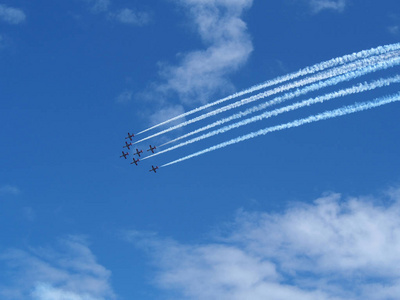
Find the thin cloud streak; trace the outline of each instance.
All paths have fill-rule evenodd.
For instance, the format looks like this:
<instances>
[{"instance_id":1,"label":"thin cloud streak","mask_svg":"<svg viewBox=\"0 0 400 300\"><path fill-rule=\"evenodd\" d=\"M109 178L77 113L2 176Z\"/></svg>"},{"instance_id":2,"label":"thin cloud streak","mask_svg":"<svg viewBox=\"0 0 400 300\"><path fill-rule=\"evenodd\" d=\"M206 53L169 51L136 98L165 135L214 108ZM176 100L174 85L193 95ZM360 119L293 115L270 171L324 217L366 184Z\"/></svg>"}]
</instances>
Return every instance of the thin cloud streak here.
<instances>
[{"instance_id":1,"label":"thin cloud streak","mask_svg":"<svg viewBox=\"0 0 400 300\"><path fill-rule=\"evenodd\" d=\"M277 97L272 100L268 101L264 103L241 112L234 114L231 116L217 121L213 123L178 137L163 144L159 146L162 147L193 135L213 128L234 120L239 119L248 115L264 109L272 105L275 105L302 95L311 91L315 91L324 87L335 85L341 82L351 80L368 73L372 71L370 67L356 71L350 72L346 74L338 76L328 80L311 85L299 90L294 91L296 92L287 93L282 96ZM383 79L377 81L381 82Z\"/></svg>"},{"instance_id":2,"label":"thin cloud streak","mask_svg":"<svg viewBox=\"0 0 400 300\"><path fill-rule=\"evenodd\" d=\"M391 57L398 56L399 52L394 52L363 59L340 67L334 68L300 80L282 85L267 91L235 102L199 116L166 129L154 134L135 142L135 144L155 137L202 120L207 118L239 107L279 93L292 89L297 88L332 77L347 73L360 68L366 69L369 66L372 70L377 67L376 71L386 67L386 64L383 60L390 59ZM390 66L390 62L386 63Z\"/></svg>"},{"instance_id":3,"label":"thin cloud streak","mask_svg":"<svg viewBox=\"0 0 400 300\"><path fill-rule=\"evenodd\" d=\"M334 118L341 116L374 108L391 103L395 102L400 101L400 93L394 95L380 98L369 102L357 103L353 105L343 107L335 110L329 111L315 115L305 118L296 120L291 122L279 125L270 127L227 141L192 154L168 163L161 166L162 167L166 167L191 158L196 157L209 152L234 144L263 135L273 132L287 129L323 120Z\"/></svg>"},{"instance_id":4,"label":"thin cloud streak","mask_svg":"<svg viewBox=\"0 0 400 300\"><path fill-rule=\"evenodd\" d=\"M347 4L347 0L309 0L309 4L312 9L314 13L318 13L322 11L323 10L333 10L339 12L343 12Z\"/></svg>"},{"instance_id":5,"label":"thin cloud streak","mask_svg":"<svg viewBox=\"0 0 400 300\"><path fill-rule=\"evenodd\" d=\"M372 90L378 88L384 87L394 83L400 83L400 76L396 76L391 78L378 80L371 83L367 83L359 84L349 88L340 90L300 102L270 111L264 112L264 113L221 128L202 135L169 148L144 158L145 159L168 152L187 145L194 143L219 134L259 121L284 113L315 104L327 101L340 97ZM264 109L263 105L259 105L261 106L250 109L247 113L252 113ZM238 113L236 116L241 117Z\"/></svg>"},{"instance_id":6,"label":"thin cloud streak","mask_svg":"<svg viewBox=\"0 0 400 300\"><path fill-rule=\"evenodd\" d=\"M136 134L141 134L173 121L180 119L208 108L247 94L281 83L306 75L312 74L338 65L342 65L363 58L367 58L374 55L378 55L393 51L400 49L400 42L395 44L381 46L336 58L302 69L294 73L282 76L254 86L234 94L211 103L207 104L184 113L153 126L142 131Z\"/></svg>"},{"instance_id":7,"label":"thin cloud streak","mask_svg":"<svg viewBox=\"0 0 400 300\"><path fill-rule=\"evenodd\" d=\"M7 185L9 184L1 186L0 187L0 195L18 195L22 192L21 191L18 187L13 185Z\"/></svg>"}]
</instances>

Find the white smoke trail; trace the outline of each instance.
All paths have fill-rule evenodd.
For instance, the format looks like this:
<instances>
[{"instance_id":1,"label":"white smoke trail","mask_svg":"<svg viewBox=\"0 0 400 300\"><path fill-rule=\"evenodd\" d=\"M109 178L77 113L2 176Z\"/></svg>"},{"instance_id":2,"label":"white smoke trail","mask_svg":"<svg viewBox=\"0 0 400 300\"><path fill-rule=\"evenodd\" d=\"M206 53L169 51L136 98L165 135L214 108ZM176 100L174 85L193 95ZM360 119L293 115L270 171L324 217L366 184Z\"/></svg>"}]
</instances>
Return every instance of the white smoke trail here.
<instances>
[{"instance_id":1,"label":"white smoke trail","mask_svg":"<svg viewBox=\"0 0 400 300\"><path fill-rule=\"evenodd\" d=\"M264 113L224 127L219 129L202 135L169 148L154 154L143 159L147 159L176 149L202 140L231 130L242 126L269 118L287 112L318 103L322 103L329 100L336 98L367 91L382 87L387 86L393 83L400 83L400 75L386 79L381 79L368 83L359 84L346 89L344 89L306 100L292 104L288 106L265 112Z\"/></svg>"},{"instance_id":2,"label":"white smoke trail","mask_svg":"<svg viewBox=\"0 0 400 300\"><path fill-rule=\"evenodd\" d=\"M372 68L370 72L387 68L386 63L381 62L384 60L399 56L400 52L399 51L360 60L355 62L341 67L335 68L301 80L283 85L259 94L235 102L192 119L166 129L142 139L134 143L135 144L155 137L199 121L204 119L221 113L256 101L263 98L268 97L281 92L295 88L298 88L308 84L350 72L359 68L363 68L362 70L369 66Z\"/></svg>"},{"instance_id":3,"label":"white smoke trail","mask_svg":"<svg viewBox=\"0 0 400 300\"><path fill-rule=\"evenodd\" d=\"M237 113L200 128L186 134L178 137L159 146L160 148L169 144L196 134L224 124L231 121L244 117L248 115L264 109L270 106L282 103L283 102L305 94L309 92L318 90L325 87L335 85L341 82L348 81L356 78L371 72L375 71L375 69L371 71L371 67L367 67L359 70L347 73L343 75L338 76L328 80L316 83L301 89L297 89L296 91L287 93L282 96L276 97L272 100L268 101L257 106L253 107L241 112ZM400 64L400 59L396 58L390 62L387 66L388 67Z\"/></svg>"},{"instance_id":4,"label":"white smoke trail","mask_svg":"<svg viewBox=\"0 0 400 300\"><path fill-rule=\"evenodd\" d=\"M334 110L307 117L307 118L300 119L287 123L263 129L216 145L203 150L184 157L168 163L161 166L162 167L166 167L203 154L234 144L263 135L273 132L300 126L306 124L323 120L325 120L353 113L370 109L398 101L400 101L400 93L398 93L393 95L380 98L374 100L369 102L357 103L353 105L345 106L341 108Z\"/></svg>"},{"instance_id":5,"label":"white smoke trail","mask_svg":"<svg viewBox=\"0 0 400 300\"><path fill-rule=\"evenodd\" d=\"M287 81L292 80L298 77L308 75L317 72L339 65L345 64L356 60L386 53L400 49L400 43L396 43L366 50L336 58L301 69L298 71L287 75L281 76L271 80L251 87L245 90L236 93L211 103L204 105L172 118L148 128L136 134L137 135L141 134L158 127L179 119L224 102L256 91L262 89Z\"/></svg>"}]
</instances>

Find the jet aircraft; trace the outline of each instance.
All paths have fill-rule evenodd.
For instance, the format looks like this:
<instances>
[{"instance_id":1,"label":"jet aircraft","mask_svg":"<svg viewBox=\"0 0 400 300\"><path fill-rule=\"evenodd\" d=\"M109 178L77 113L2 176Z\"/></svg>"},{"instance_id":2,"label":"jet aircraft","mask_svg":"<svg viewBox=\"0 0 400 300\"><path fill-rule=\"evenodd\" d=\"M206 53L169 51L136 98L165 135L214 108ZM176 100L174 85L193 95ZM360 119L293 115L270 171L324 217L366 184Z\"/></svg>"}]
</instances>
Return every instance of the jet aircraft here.
<instances>
[{"instance_id":1,"label":"jet aircraft","mask_svg":"<svg viewBox=\"0 0 400 300\"><path fill-rule=\"evenodd\" d=\"M156 173L156 171L158 168L158 166L154 167L152 164L152 169L148 171L150 172L154 171L152 172Z\"/></svg>"},{"instance_id":2,"label":"jet aircraft","mask_svg":"<svg viewBox=\"0 0 400 300\"><path fill-rule=\"evenodd\" d=\"M138 165L138 161L139 163L140 159L135 160L134 156L133 158L133 162L130 163L133 164Z\"/></svg>"},{"instance_id":3,"label":"jet aircraft","mask_svg":"<svg viewBox=\"0 0 400 300\"><path fill-rule=\"evenodd\" d=\"M141 150L139 152L139 149L136 149L136 153L134 153L134 155L138 155L140 158L140 153L144 152Z\"/></svg>"},{"instance_id":4,"label":"jet aircraft","mask_svg":"<svg viewBox=\"0 0 400 300\"><path fill-rule=\"evenodd\" d=\"M156 146L152 147L150 144L150 149L146 150L148 151L152 151L150 152L154 153L154 151L156 148Z\"/></svg>"},{"instance_id":5,"label":"jet aircraft","mask_svg":"<svg viewBox=\"0 0 400 300\"><path fill-rule=\"evenodd\" d=\"M130 151L130 146L132 146L132 143L130 143L128 144L125 140L125 146L122 147L124 148L128 148Z\"/></svg>"},{"instance_id":6,"label":"jet aircraft","mask_svg":"<svg viewBox=\"0 0 400 300\"><path fill-rule=\"evenodd\" d=\"M128 136L124 138L127 139L128 139L129 137L130 141L132 141L132 137L134 137L134 134L130 134L128 131Z\"/></svg>"},{"instance_id":7,"label":"jet aircraft","mask_svg":"<svg viewBox=\"0 0 400 300\"><path fill-rule=\"evenodd\" d=\"M128 153L124 153L124 151L122 151L122 155L119 157L124 157L126 160L126 156L130 154L127 152Z\"/></svg>"}]
</instances>

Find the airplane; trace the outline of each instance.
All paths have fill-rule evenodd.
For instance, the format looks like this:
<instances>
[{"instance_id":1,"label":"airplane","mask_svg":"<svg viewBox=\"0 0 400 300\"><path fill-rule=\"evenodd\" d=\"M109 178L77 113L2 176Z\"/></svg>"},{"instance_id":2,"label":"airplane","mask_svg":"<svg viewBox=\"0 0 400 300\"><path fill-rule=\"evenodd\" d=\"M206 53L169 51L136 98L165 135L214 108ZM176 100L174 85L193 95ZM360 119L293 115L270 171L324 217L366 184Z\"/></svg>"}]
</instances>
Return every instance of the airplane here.
<instances>
[{"instance_id":1,"label":"airplane","mask_svg":"<svg viewBox=\"0 0 400 300\"><path fill-rule=\"evenodd\" d=\"M152 169L148 171L150 172L154 171L152 172L156 173L156 171L158 168L158 166L154 167L152 164Z\"/></svg>"},{"instance_id":2,"label":"airplane","mask_svg":"<svg viewBox=\"0 0 400 300\"><path fill-rule=\"evenodd\" d=\"M128 148L130 151L130 146L132 146L132 143L130 143L128 144L125 140L125 144L127 145L123 146L123 148Z\"/></svg>"},{"instance_id":3,"label":"airplane","mask_svg":"<svg viewBox=\"0 0 400 300\"><path fill-rule=\"evenodd\" d=\"M156 146L152 147L150 144L150 149L146 150L148 151L152 151L150 152L154 153L154 151L156 148Z\"/></svg>"},{"instance_id":4,"label":"airplane","mask_svg":"<svg viewBox=\"0 0 400 300\"><path fill-rule=\"evenodd\" d=\"M136 153L134 153L134 155L138 155L140 158L140 153L144 152L141 150L140 151L137 149L136 148Z\"/></svg>"},{"instance_id":5,"label":"airplane","mask_svg":"<svg viewBox=\"0 0 400 300\"><path fill-rule=\"evenodd\" d=\"M138 165L138 161L139 163L140 159L135 160L134 156L133 158L133 162L130 163L133 164Z\"/></svg>"},{"instance_id":6,"label":"airplane","mask_svg":"<svg viewBox=\"0 0 400 300\"><path fill-rule=\"evenodd\" d=\"M134 134L130 134L128 131L128 136L124 138L127 139L128 139L129 137L130 141L132 141L132 137L134 137Z\"/></svg>"},{"instance_id":7,"label":"airplane","mask_svg":"<svg viewBox=\"0 0 400 300\"><path fill-rule=\"evenodd\" d=\"M128 153L124 153L124 151L122 151L122 155L119 157L124 157L126 160L126 156L130 154L127 152Z\"/></svg>"}]
</instances>

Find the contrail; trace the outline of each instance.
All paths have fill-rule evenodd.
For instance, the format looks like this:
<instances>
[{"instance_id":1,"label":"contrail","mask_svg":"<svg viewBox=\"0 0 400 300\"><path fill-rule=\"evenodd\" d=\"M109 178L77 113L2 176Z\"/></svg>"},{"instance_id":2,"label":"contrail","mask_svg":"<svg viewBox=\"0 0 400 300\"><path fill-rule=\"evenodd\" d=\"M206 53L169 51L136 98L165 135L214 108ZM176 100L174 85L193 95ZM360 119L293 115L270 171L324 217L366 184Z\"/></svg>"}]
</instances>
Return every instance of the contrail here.
<instances>
[{"instance_id":1,"label":"contrail","mask_svg":"<svg viewBox=\"0 0 400 300\"><path fill-rule=\"evenodd\" d=\"M371 67L367 67L359 70L350 72L333 78L325 81L316 83L305 87L301 89L297 89L295 92L291 92L287 93L282 96L275 97L274 99L266 102L254 107L248 109L217 121L213 123L200 128L186 134L178 137L159 146L162 147L169 144L196 134L224 124L231 121L244 117L248 115L264 109L270 106L275 105L294 98L312 91L318 90L325 87L335 85L341 82L348 81L356 78L371 72L375 71L375 69L371 70ZM391 61L386 67L394 66L400 63L400 59L396 58ZM377 67L376 64L373 68Z\"/></svg>"},{"instance_id":2,"label":"contrail","mask_svg":"<svg viewBox=\"0 0 400 300\"><path fill-rule=\"evenodd\" d=\"M166 129L135 142L134 144L147 140L174 130L188 125L229 110L237 108L243 105L248 104L263 98L268 97L281 92L295 88L298 88L305 85L343 74L359 68L365 68L369 66L373 69L376 65L376 70L384 69L387 68L386 63L380 61L395 57L399 55L399 52L392 52L394 53L382 54L383 55L364 59L347 65L329 70L314 76L308 77L298 81L286 84L256 95L235 102L199 116L197 117ZM374 72L372 70L368 72Z\"/></svg>"},{"instance_id":3,"label":"contrail","mask_svg":"<svg viewBox=\"0 0 400 300\"><path fill-rule=\"evenodd\" d=\"M269 118L287 112L291 111L314 104L324 102L335 98L342 97L352 94L359 93L390 85L393 83L400 83L400 75L386 79L381 79L368 83L364 82L346 89L344 89L321 96L298 102L288 106L265 112L264 113L221 128L184 142L149 156L144 158L145 159L171 151L176 149L199 141L231 130L242 126Z\"/></svg>"},{"instance_id":4,"label":"contrail","mask_svg":"<svg viewBox=\"0 0 400 300\"><path fill-rule=\"evenodd\" d=\"M374 100L369 102L357 103L353 105L345 106L341 108L334 110L307 117L308 118L299 119L288 123L266 128L219 144L168 163L161 166L161 167L165 167L209 152L234 144L263 135L273 132L300 126L306 124L329 119L353 113L370 109L398 101L400 101L400 93L398 93L393 95L380 98Z\"/></svg>"},{"instance_id":5,"label":"contrail","mask_svg":"<svg viewBox=\"0 0 400 300\"><path fill-rule=\"evenodd\" d=\"M259 84L216 101L194 109L153 126L142 131L136 134L138 135L158 127L179 119L224 102L264 88L297 78L298 77L311 74L329 68L339 65L344 64L360 59L382 54L400 49L400 43L394 43L396 44L385 45L351 54L336 58L301 69L298 71L287 75L281 76L266 82Z\"/></svg>"}]
</instances>

